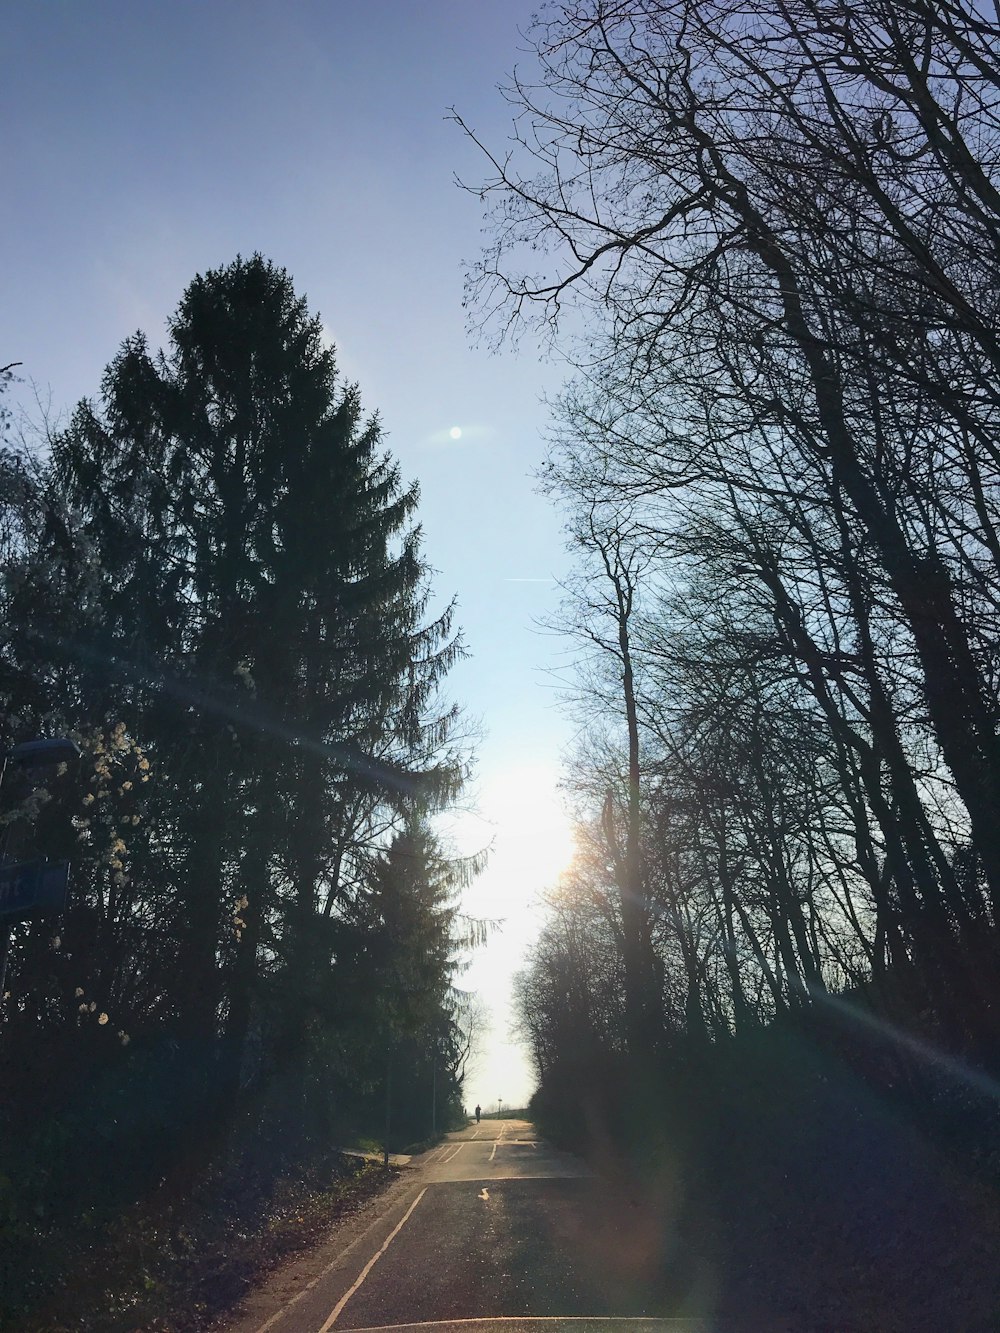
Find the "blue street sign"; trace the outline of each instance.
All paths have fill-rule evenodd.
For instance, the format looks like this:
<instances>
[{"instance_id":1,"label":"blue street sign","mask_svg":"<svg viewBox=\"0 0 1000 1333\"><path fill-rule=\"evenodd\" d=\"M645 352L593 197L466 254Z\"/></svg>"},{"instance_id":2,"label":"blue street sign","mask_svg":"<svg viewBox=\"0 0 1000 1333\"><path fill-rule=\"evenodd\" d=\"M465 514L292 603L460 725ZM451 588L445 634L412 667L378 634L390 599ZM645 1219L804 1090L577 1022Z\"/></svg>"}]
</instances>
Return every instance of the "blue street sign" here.
<instances>
[{"instance_id":1,"label":"blue street sign","mask_svg":"<svg viewBox=\"0 0 1000 1333\"><path fill-rule=\"evenodd\" d=\"M19 743L7 752L6 758L25 769L37 768L57 765L78 757L81 753L80 748L75 742L67 738L51 738Z\"/></svg>"},{"instance_id":2,"label":"blue street sign","mask_svg":"<svg viewBox=\"0 0 1000 1333\"><path fill-rule=\"evenodd\" d=\"M26 919L44 912L58 912L64 910L69 878L69 861L50 862L43 859L0 866L0 919Z\"/></svg>"}]
</instances>

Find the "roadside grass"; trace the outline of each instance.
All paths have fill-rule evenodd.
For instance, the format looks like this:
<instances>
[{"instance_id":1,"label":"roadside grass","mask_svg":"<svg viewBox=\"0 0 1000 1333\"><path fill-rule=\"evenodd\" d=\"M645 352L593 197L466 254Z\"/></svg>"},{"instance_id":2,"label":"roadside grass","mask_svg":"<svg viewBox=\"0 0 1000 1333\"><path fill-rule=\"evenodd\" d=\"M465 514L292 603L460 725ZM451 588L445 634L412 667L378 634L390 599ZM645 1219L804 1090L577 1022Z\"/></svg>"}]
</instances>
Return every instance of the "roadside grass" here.
<instances>
[{"instance_id":1,"label":"roadside grass","mask_svg":"<svg viewBox=\"0 0 1000 1333\"><path fill-rule=\"evenodd\" d=\"M9 1333L131 1333L138 1329L163 1333L196 1333L228 1311L285 1258L318 1242L334 1222L352 1214L387 1187L397 1172L376 1162L347 1157L333 1150L315 1155L281 1176L222 1170L208 1173L186 1197L167 1204L151 1199L114 1216L85 1215L71 1227L22 1226L0 1238L0 1326Z\"/></svg>"},{"instance_id":2,"label":"roadside grass","mask_svg":"<svg viewBox=\"0 0 1000 1333\"><path fill-rule=\"evenodd\" d=\"M384 1146L382 1140L367 1136L357 1136L347 1146L356 1151L379 1154L383 1152Z\"/></svg>"}]
</instances>

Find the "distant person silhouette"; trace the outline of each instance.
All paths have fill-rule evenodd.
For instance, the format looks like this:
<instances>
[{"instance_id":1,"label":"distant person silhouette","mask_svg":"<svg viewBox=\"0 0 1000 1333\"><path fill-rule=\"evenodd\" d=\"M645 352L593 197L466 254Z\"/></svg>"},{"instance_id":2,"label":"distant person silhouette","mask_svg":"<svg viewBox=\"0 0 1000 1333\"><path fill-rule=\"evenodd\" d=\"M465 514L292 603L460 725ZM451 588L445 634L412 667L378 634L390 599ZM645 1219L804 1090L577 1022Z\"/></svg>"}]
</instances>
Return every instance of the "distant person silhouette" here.
<instances>
[{"instance_id":1,"label":"distant person silhouette","mask_svg":"<svg viewBox=\"0 0 1000 1333\"><path fill-rule=\"evenodd\" d=\"M477 1123L480 1123L481 1119L481 1107L478 1103L475 1108L475 1115Z\"/></svg>"}]
</instances>

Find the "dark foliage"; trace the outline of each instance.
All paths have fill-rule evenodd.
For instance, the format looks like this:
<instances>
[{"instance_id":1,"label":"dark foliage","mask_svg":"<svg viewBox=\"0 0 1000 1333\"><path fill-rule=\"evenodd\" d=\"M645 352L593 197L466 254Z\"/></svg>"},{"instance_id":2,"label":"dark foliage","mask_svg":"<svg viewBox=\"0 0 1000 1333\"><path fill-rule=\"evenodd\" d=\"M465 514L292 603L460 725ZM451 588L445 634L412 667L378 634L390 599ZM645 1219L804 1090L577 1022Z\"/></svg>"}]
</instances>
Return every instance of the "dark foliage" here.
<instances>
[{"instance_id":1,"label":"dark foliage","mask_svg":"<svg viewBox=\"0 0 1000 1333\"><path fill-rule=\"evenodd\" d=\"M427 821L459 791L467 761L440 686L461 649L449 605L435 613L415 519L417 495L382 448L377 418L364 419L357 387L338 380L333 351L285 272L256 255L194 279L171 322L169 348L154 354L141 333L127 340L105 374L99 403L83 402L45 453L0 455L0 593L5 611L0 657L0 743L65 734L79 742L81 760L52 770L9 771L2 791L7 859L70 858L73 881L65 915L16 925L0 1031L0 1222L5 1244L31 1247L37 1234L77 1225L108 1242L110 1219L167 1197L175 1218L218 1171L231 1183L259 1174L264 1191L328 1158L330 1146L359 1133L383 1133L386 1082L392 1071L393 1146L424 1137L458 1108L464 1041L452 979L457 952L453 894L474 865L449 860ZM31 1298L30 1255L19 1291Z\"/></svg>"}]
</instances>

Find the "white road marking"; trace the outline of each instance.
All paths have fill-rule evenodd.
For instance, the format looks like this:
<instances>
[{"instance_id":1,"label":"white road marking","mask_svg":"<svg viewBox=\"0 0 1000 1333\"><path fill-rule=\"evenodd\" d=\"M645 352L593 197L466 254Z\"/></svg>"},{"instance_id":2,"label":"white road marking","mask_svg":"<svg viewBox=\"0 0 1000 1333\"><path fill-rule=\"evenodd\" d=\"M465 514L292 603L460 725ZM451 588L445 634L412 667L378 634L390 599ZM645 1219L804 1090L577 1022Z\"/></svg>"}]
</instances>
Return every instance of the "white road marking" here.
<instances>
[{"instance_id":1,"label":"white road marking","mask_svg":"<svg viewBox=\"0 0 1000 1333\"><path fill-rule=\"evenodd\" d=\"M454 1159L465 1145L465 1143L463 1142L458 1144L458 1145L450 1155L441 1159L442 1164L450 1162Z\"/></svg>"},{"instance_id":2,"label":"white road marking","mask_svg":"<svg viewBox=\"0 0 1000 1333\"><path fill-rule=\"evenodd\" d=\"M426 1192L426 1186L418 1195L400 1221L386 1239L380 1248L367 1263L356 1281L335 1306L330 1315L317 1333L328 1333L351 1298L364 1282L372 1269L388 1248L391 1243L407 1221Z\"/></svg>"},{"instance_id":3,"label":"white road marking","mask_svg":"<svg viewBox=\"0 0 1000 1333\"><path fill-rule=\"evenodd\" d=\"M494 1159L496 1154L497 1142L494 1142L493 1148L489 1160L491 1163Z\"/></svg>"},{"instance_id":4,"label":"white road marking","mask_svg":"<svg viewBox=\"0 0 1000 1333\"><path fill-rule=\"evenodd\" d=\"M488 1201L489 1197L488 1190L484 1187L481 1192L477 1197L484 1201Z\"/></svg>"},{"instance_id":5,"label":"white road marking","mask_svg":"<svg viewBox=\"0 0 1000 1333\"><path fill-rule=\"evenodd\" d=\"M289 1301L263 1324L255 1333L264 1333L284 1317L286 1313L304 1297L333 1266L331 1263L322 1273L307 1284Z\"/></svg>"},{"instance_id":6,"label":"white road marking","mask_svg":"<svg viewBox=\"0 0 1000 1333\"><path fill-rule=\"evenodd\" d=\"M308 1282L289 1300L257 1329L254 1333L266 1333L275 1325L324 1278L366 1240L371 1232L378 1224L377 1217L364 1232L339 1253L314 1277Z\"/></svg>"},{"instance_id":7,"label":"white road marking","mask_svg":"<svg viewBox=\"0 0 1000 1333\"><path fill-rule=\"evenodd\" d=\"M541 1324L594 1324L594 1316L561 1316L531 1316L531 1322ZM490 1325L507 1323L523 1325L526 1317L520 1316L491 1316L488 1321ZM614 1316L614 1322L624 1324L650 1324L650 1316ZM366 1327L358 1333L398 1333L399 1324ZM410 1329L417 1329L421 1328L440 1329L440 1321L420 1321L401 1326ZM449 1319L447 1325L481 1324L485 1321L481 1317ZM683 1326L690 1333L691 1320L682 1318L666 1322L676 1327Z\"/></svg>"}]
</instances>

